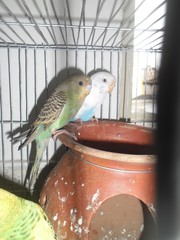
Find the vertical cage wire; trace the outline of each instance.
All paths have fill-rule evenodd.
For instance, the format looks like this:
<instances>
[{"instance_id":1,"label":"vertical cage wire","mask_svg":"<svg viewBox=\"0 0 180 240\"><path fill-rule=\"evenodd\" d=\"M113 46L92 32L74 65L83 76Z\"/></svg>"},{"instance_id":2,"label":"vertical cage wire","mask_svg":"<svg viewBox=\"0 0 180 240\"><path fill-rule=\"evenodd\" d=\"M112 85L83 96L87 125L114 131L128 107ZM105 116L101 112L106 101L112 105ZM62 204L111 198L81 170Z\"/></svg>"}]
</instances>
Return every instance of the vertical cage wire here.
<instances>
[{"instance_id":1,"label":"vertical cage wire","mask_svg":"<svg viewBox=\"0 0 180 240\"><path fill-rule=\"evenodd\" d=\"M8 63L8 68L9 84L9 94L10 110L10 131L13 132L13 115L12 100L12 80L11 69L10 65L11 67L10 58L10 48L8 48L7 51L8 51L7 56L8 54L7 65ZM11 180L14 181L14 153L13 146L11 143L11 165L12 173Z\"/></svg>"},{"instance_id":2,"label":"vertical cage wire","mask_svg":"<svg viewBox=\"0 0 180 240\"><path fill-rule=\"evenodd\" d=\"M153 89L153 94L152 99L153 99L152 114L152 123L151 127L153 128L156 127L156 124L155 124L157 120L156 121L156 116L155 116L157 113L157 103L156 103L158 92L157 88L158 80L157 82L158 77L158 73L156 70L155 75L155 79L156 83L154 84L156 84ZM157 53L155 53L155 69L158 69Z\"/></svg>"},{"instance_id":3,"label":"vertical cage wire","mask_svg":"<svg viewBox=\"0 0 180 240\"><path fill-rule=\"evenodd\" d=\"M2 95L2 87L1 80L2 82L1 73L1 66L0 68L0 103L1 101L0 108L0 113L1 119L0 117L1 123L1 143L0 147L1 151L1 163L0 161L1 165L2 172L1 174L4 179L5 176L5 157L4 142L5 142L4 139L4 127L3 112L2 106L3 102ZM4 180L3 183L4 185Z\"/></svg>"},{"instance_id":4,"label":"vertical cage wire","mask_svg":"<svg viewBox=\"0 0 180 240\"><path fill-rule=\"evenodd\" d=\"M21 129L23 125L22 122L22 75L21 70L22 72L21 60L20 62L21 56L21 52L19 47L18 52L18 60L19 70L18 68L19 76L19 115L20 123L20 127ZM23 184L23 166L22 151L20 151L20 161L21 167L20 165L21 170L21 174L20 183Z\"/></svg>"},{"instance_id":5,"label":"vertical cage wire","mask_svg":"<svg viewBox=\"0 0 180 240\"><path fill-rule=\"evenodd\" d=\"M146 99L145 97L143 100L143 126L145 126L146 112L146 102L147 104ZM147 86L146 79L147 81L146 76L144 73L144 95L147 96ZM148 53L146 56L145 63L146 61L146 66L148 62Z\"/></svg>"}]
</instances>

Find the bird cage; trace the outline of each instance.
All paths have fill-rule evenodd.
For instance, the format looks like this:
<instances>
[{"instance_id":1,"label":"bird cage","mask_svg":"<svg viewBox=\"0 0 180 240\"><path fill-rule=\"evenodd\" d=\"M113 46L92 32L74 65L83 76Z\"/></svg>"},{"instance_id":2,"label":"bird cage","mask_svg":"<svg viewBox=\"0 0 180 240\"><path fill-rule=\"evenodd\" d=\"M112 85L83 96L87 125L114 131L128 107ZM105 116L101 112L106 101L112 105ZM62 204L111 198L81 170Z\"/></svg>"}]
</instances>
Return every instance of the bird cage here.
<instances>
[{"instance_id":1,"label":"bird cage","mask_svg":"<svg viewBox=\"0 0 180 240\"><path fill-rule=\"evenodd\" d=\"M9 181L20 185L24 184L30 160L34 158L33 144L18 151L18 144L12 145L11 137L28 129L30 125L36 118L45 101L50 95L61 79L73 73L81 71L88 74L100 69L109 70L116 78L116 85L112 93L103 103L96 113L96 117L103 119L110 119L124 121L153 128L156 127L156 99L158 86L157 77L161 57L166 7L166 1L159 0L45 0L0 0L0 125L0 134L1 138L0 149L0 170L1 186ZM48 165L50 169L49 158L52 164L56 162L55 153L61 143L51 140L42 160L41 169Z\"/></svg>"}]
</instances>

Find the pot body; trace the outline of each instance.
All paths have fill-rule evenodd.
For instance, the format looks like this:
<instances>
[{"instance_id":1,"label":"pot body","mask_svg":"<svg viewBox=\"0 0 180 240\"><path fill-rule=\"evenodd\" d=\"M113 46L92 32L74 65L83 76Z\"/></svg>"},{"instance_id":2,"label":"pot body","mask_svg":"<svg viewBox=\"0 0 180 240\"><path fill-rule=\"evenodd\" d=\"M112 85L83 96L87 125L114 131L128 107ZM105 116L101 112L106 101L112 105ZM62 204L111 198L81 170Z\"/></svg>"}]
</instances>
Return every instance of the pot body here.
<instances>
[{"instance_id":1,"label":"pot body","mask_svg":"<svg viewBox=\"0 0 180 240\"><path fill-rule=\"evenodd\" d=\"M153 217L155 216L155 158L153 144L153 133L148 129L114 121L99 121L98 123L92 122L88 123L84 123L73 130L78 138L77 142L65 135L61 135L60 139L65 145L69 147L67 151L56 166L49 175L41 192L40 203L45 210L55 228L59 239L120 239L124 237L128 239L140 239L144 228L144 213L142 203L148 208Z\"/></svg>"}]
</instances>

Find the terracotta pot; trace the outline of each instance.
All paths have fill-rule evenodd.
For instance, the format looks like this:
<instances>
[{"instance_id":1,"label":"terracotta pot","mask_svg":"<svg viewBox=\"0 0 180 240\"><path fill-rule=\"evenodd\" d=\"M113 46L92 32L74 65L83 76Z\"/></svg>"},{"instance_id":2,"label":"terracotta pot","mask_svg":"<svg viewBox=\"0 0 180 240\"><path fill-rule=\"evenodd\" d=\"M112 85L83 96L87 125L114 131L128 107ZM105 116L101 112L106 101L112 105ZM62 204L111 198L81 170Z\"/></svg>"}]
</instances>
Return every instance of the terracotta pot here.
<instances>
[{"instance_id":1,"label":"terracotta pot","mask_svg":"<svg viewBox=\"0 0 180 240\"><path fill-rule=\"evenodd\" d=\"M64 155L56 166L49 175L41 192L40 203L45 210L55 228L59 239L124 239L140 239L145 228L146 216L145 212L149 212L151 216L155 217L155 150L153 144L153 134L151 130L141 127L116 121L100 121L98 122L89 122L70 127L79 140L76 142L70 137L64 134L60 135L60 141L68 147L68 151ZM144 211L145 208L149 209Z\"/></svg>"}]
</instances>

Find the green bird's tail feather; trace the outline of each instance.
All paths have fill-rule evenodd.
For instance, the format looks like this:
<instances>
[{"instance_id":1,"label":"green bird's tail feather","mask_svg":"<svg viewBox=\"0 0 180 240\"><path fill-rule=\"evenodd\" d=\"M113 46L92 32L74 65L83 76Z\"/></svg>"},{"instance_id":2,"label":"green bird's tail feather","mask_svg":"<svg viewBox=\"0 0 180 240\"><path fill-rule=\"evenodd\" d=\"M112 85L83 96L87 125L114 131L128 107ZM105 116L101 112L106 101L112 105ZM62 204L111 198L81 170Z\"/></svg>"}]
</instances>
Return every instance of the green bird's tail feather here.
<instances>
[{"instance_id":1,"label":"green bird's tail feather","mask_svg":"<svg viewBox=\"0 0 180 240\"><path fill-rule=\"evenodd\" d=\"M12 141L12 144L14 144L22 140L27 137L28 133L29 133L29 129L27 130L19 135L20 136L14 137L13 137L11 141Z\"/></svg>"},{"instance_id":2,"label":"green bird's tail feather","mask_svg":"<svg viewBox=\"0 0 180 240\"><path fill-rule=\"evenodd\" d=\"M49 142L49 139L51 138L48 138L42 141L40 141L36 139L36 156L33 167L32 168L29 180L29 185L31 189L33 187L38 176L38 173L41 160L42 160L43 154Z\"/></svg>"}]
</instances>

